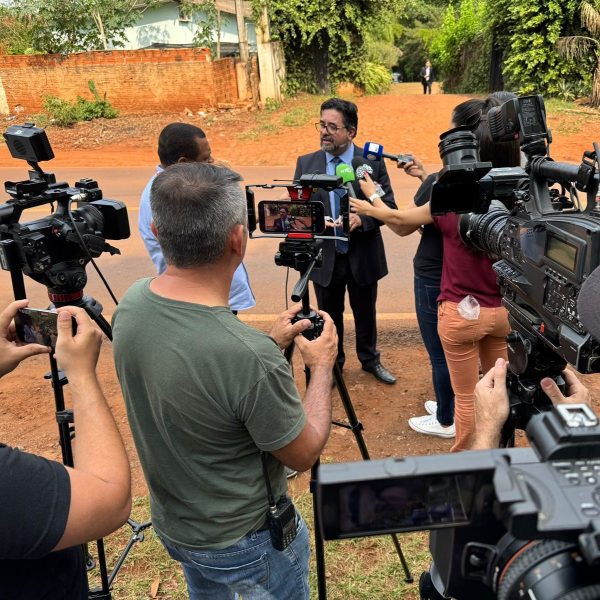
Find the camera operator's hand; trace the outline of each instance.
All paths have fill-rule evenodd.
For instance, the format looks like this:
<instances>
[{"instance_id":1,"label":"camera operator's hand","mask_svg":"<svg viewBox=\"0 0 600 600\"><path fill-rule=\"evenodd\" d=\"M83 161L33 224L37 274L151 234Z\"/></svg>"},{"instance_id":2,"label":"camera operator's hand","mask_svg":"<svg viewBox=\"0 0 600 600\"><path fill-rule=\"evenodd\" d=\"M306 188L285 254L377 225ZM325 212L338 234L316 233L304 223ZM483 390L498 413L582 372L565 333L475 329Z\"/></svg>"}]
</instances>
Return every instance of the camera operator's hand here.
<instances>
[{"instance_id":1,"label":"camera operator's hand","mask_svg":"<svg viewBox=\"0 0 600 600\"><path fill-rule=\"evenodd\" d=\"M477 384L475 388L475 434L471 449L488 449L497 448L500 442L502 428L509 415L509 400L506 386L507 362L503 358L498 358L493 368L489 370Z\"/></svg>"},{"instance_id":2,"label":"camera operator's hand","mask_svg":"<svg viewBox=\"0 0 600 600\"><path fill-rule=\"evenodd\" d=\"M405 163L398 162L398 168L403 168L404 170L409 176L416 177L423 181L427 178L428 174L425 169L421 161L413 156L412 161Z\"/></svg>"},{"instance_id":3,"label":"camera operator's hand","mask_svg":"<svg viewBox=\"0 0 600 600\"><path fill-rule=\"evenodd\" d=\"M545 394L551 399L554 404L561 403L582 403L591 406L591 396L589 391L578 379L570 369L564 369L563 374L567 387L566 391L567 395L566 398L561 392L554 380L550 378L545 378L541 380L541 387Z\"/></svg>"},{"instance_id":4,"label":"camera operator's hand","mask_svg":"<svg viewBox=\"0 0 600 600\"><path fill-rule=\"evenodd\" d=\"M88 315L84 309L71 306L58 308L58 336L56 345L55 356L58 365L66 374L70 382L74 383L77 378L95 375L95 369L99 354L102 341L102 334L100 330ZM75 317L77 328L76 334L73 334L72 317Z\"/></svg>"},{"instance_id":5,"label":"camera operator's hand","mask_svg":"<svg viewBox=\"0 0 600 600\"><path fill-rule=\"evenodd\" d=\"M302 304L299 302L280 314L272 328L270 335L276 342L283 351L292 343L297 336L310 327L311 323L309 319L304 319L292 324L292 320L302 309Z\"/></svg>"},{"instance_id":6,"label":"camera operator's hand","mask_svg":"<svg viewBox=\"0 0 600 600\"><path fill-rule=\"evenodd\" d=\"M318 311L319 315L324 319L324 324L322 332L318 338L311 340L306 339L304 336L299 336L295 339L295 343L301 354L305 365L313 371L320 368L331 373L333 369L337 355L338 338L336 329L333 321L329 314L323 311Z\"/></svg>"},{"instance_id":7,"label":"camera operator's hand","mask_svg":"<svg viewBox=\"0 0 600 600\"><path fill-rule=\"evenodd\" d=\"M15 369L21 361L27 358L39 354L48 353L52 350L46 346L38 344L23 344L16 339L14 323L12 321L16 314L18 309L26 307L29 301L25 299L13 302L6 307L0 314L0 378Z\"/></svg>"}]
</instances>

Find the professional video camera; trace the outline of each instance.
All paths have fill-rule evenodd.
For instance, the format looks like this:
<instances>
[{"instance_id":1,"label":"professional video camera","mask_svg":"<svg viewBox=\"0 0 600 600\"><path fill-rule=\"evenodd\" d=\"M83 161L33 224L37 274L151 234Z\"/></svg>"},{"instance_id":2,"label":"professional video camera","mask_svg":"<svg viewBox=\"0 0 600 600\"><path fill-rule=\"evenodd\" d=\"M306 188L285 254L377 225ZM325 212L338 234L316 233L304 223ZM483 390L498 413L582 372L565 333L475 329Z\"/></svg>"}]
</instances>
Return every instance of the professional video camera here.
<instances>
[{"instance_id":1,"label":"professional video camera","mask_svg":"<svg viewBox=\"0 0 600 600\"><path fill-rule=\"evenodd\" d=\"M106 243L106 239L124 239L130 236L126 205L122 202L102 199L102 192L95 180L81 178L72 188L66 182L56 182L55 175L43 171L37 163L55 158L44 130L27 123L10 127L3 135L13 158L26 160L32 168L28 180L16 182L5 181L5 190L12 198L0 207L0 265L5 270L19 270L48 288L50 299L54 302L68 302L81 298L87 279L85 268L88 261L106 251L118 255L120 251ZM25 223L19 223L23 210L54 202L57 206L53 213L43 218ZM82 205L71 212L72 201Z\"/></svg>"},{"instance_id":2,"label":"professional video camera","mask_svg":"<svg viewBox=\"0 0 600 600\"><path fill-rule=\"evenodd\" d=\"M531 418L526 431L533 448L506 449L380 460L368 462L321 465L318 478L317 498L324 539L338 539L431 529L430 546L435 567L421 578L421 598L493 599L514 600L523 598L579 600L600 598L600 577L597 570L600 560L600 429L598 419L586 405L564 404Z\"/></svg>"},{"instance_id":3,"label":"professional video camera","mask_svg":"<svg viewBox=\"0 0 600 600\"><path fill-rule=\"evenodd\" d=\"M511 415L503 436L504 441L510 438L516 427L523 429L532 413L550 408L550 399L540 390L539 381L550 376L563 388L562 372L567 362L583 373L600 373L600 344L592 338L579 319L576 308L581 284L600 263L600 208L597 197L599 178L596 164L600 158L600 148L594 143L595 152L585 152L580 166L551 161L547 154L552 134L547 130L543 98L539 95L515 98L488 112L489 131L495 143L518 139L527 161L526 167L493 169L491 163L479 161L477 138L468 127L459 127L443 134L439 146L444 166L433 189L431 203L432 214L451 212L463 213L459 219L459 233L466 244L497 259L494 267L512 328L508 341L510 371L508 378ZM587 193L587 206L581 207L577 191ZM569 197L551 186L558 183L569 190Z\"/></svg>"}]
</instances>

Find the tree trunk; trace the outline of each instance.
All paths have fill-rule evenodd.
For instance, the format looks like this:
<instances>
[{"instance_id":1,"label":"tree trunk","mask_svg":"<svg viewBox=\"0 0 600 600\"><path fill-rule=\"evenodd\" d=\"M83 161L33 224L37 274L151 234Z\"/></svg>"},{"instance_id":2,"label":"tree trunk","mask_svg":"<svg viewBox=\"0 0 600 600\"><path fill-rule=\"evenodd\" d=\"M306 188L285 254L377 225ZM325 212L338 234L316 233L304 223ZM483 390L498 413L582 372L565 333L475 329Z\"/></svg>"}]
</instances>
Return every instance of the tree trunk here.
<instances>
[{"instance_id":1,"label":"tree trunk","mask_svg":"<svg viewBox=\"0 0 600 600\"><path fill-rule=\"evenodd\" d=\"M105 31L101 15L97 12L95 10L92 14L97 27L99 32L100 37L104 50L108 50L108 45Z\"/></svg>"},{"instance_id":2,"label":"tree trunk","mask_svg":"<svg viewBox=\"0 0 600 600\"><path fill-rule=\"evenodd\" d=\"M591 106L595 108L600 108L600 50L597 53L597 64L593 79L592 90L591 102Z\"/></svg>"},{"instance_id":3,"label":"tree trunk","mask_svg":"<svg viewBox=\"0 0 600 600\"><path fill-rule=\"evenodd\" d=\"M311 48L312 54L314 58L315 72L315 80L319 93L326 94L330 92L329 71L329 35L325 32L324 32L320 41L316 36L312 41ZM322 44L318 43L322 40Z\"/></svg>"}]
</instances>

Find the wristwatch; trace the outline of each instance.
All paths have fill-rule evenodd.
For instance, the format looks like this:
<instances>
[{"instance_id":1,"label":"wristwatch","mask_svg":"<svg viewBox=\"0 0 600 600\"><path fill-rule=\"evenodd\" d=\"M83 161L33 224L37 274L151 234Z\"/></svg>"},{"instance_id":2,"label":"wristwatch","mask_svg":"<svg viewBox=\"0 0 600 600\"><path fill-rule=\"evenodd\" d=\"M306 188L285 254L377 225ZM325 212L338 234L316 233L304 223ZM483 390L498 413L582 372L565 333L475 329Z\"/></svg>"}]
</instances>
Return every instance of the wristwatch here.
<instances>
[{"instance_id":1,"label":"wristwatch","mask_svg":"<svg viewBox=\"0 0 600 600\"><path fill-rule=\"evenodd\" d=\"M380 198L379 194L375 193L374 193L370 196L369 196L368 200L372 205L375 200L376 199L380 199Z\"/></svg>"}]
</instances>

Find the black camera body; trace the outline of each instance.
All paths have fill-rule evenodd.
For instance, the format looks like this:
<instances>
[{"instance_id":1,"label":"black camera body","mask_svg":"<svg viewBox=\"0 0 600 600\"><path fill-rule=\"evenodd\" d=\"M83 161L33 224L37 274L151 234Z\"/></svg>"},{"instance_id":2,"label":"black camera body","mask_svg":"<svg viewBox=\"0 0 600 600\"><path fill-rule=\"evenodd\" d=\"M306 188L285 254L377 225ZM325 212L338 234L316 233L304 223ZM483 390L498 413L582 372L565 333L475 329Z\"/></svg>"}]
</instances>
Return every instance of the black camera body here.
<instances>
[{"instance_id":1,"label":"black camera body","mask_svg":"<svg viewBox=\"0 0 600 600\"><path fill-rule=\"evenodd\" d=\"M600 263L600 211L596 203L599 181L595 163L600 157L597 152L585 152L580 166L554 162L547 156L551 135L546 126L544 102L541 96L528 96L511 100L489 111L488 120L492 139L498 143L517 139L528 162L525 167L495 169L479 160L477 139L469 129L464 127L451 130L441 136L440 151L444 164L432 193L431 206L433 214L459 213L459 234L467 246L490 255L496 261L494 268L512 329L508 339L509 368L508 386L511 405L511 417L502 440L510 438L516 427L524 429L531 414L550 407L550 401L540 388L541 378L552 377L560 387L564 387L561 373L568 362L582 373L600 373L600 344L592 338L578 318L577 301L581 285ZM588 194L586 207L580 205L577 190ZM556 182L563 186L562 192L552 187Z\"/></svg>"},{"instance_id":2,"label":"black camera body","mask_svg":"<svg viewBox=\"0 0 600 600\"><path fill-rule=\"evenodd\" d=\"M130 234L126 205L119 201L104 199L96 181L89 179L80 179L72 188L65 182L57 182L53 174L44 172L38 165L38 161L51 159L54 155L44 130L29 124L10 127L4 135L13 157L26 160L33 168L29 173L29 179L17 182L5 181L5 190L12 198L0 207L0 265L4 270L19 269L34 280L47 286L51 297L61 297L80 293L87 281L85 266L90 259L100 256L105 251L115 254L120 252L106 243L106 239L126 239ZM19 223L23 210L47 204L56 205L56 210L48 216L24 223ZM76 202L80 207L71 211L71 202Z\"/></svg>"},{"instance_id":3,"label":"black camera body","mask_svg":"<svg viewBox=\"0 0 600 600\"><path fill-rule=\"evenodd\" d=\"M430 545L435 567L432 574L437 591L458 599L519 598L527 596L549 600L565 597L566 593L600 583L597 567L600 563L600 428L597 417L586 405L563 405L531 418L526 431L532 448L506 449L390 459L351 463L320 465L317 492L322 529L325 539L340 539L397 532L431 530Z\"/></svg>"}]
</instances>

